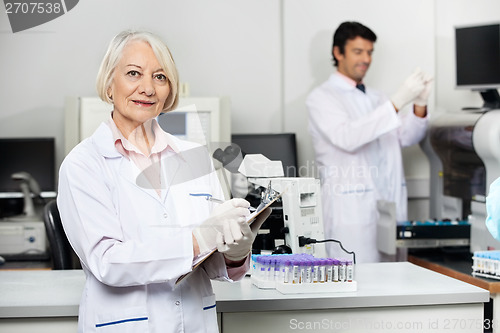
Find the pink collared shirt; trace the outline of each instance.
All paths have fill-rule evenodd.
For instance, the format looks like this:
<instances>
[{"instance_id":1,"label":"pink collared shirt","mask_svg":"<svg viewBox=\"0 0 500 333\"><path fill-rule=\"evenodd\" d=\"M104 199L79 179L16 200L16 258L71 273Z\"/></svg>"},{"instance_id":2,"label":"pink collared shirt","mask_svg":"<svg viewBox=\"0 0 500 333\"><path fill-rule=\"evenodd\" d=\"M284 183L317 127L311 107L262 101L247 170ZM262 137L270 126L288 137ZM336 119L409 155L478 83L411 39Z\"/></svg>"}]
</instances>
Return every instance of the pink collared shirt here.
<instances>
[{"instance_id":1,"label":"pink collared shirt","mask_svg":"<svg viewBox=\"0 0 500 333\"><path fill-rule=\"evenodd\" d=\"M144 174L149 181L153 189L161 196L161 190L162 186L161 181L161 154L165 149L170 149L177 153L178 149L172 141L160 127L156 119L146 122L130 135L146 137L149 142L155 142L150 149L149 156L144 155L137 147L132 144L129 138L125 138L114 122L111 115L106 123L110 127L113 137L116 149L124 156L135 164Z\"/></svg>"}]
</instances>

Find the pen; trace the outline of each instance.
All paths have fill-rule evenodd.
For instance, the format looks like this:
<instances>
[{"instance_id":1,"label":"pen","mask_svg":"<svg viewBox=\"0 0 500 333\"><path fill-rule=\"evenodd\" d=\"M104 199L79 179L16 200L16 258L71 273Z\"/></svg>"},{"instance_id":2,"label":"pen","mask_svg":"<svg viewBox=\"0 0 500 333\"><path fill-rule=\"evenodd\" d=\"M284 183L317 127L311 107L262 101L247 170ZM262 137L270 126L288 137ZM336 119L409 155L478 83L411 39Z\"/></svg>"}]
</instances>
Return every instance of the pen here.
<instances>
[{"instance_id":1,"label":"pen","mask_svg":"<svg viewBox=\"0 0 500 333\"><path fill-rule=\"evenodd\" d=\"M214 198L211 194L205 193L190 193L191 196L194 196L205 197L206 200L221 204L225 202L225 201L220 199ZM247 208L252 212L256 211L256 208L255 208L251 206Z\"/></svg>"},{"instance_id":2,"label":"pen","mask_svg":"<svg viewBox=\"0 0 500 333\"><path fill-rule=\"evenodd\" d=\"M222 203L220 204L224 203L224 201L220 199L215 198L211 196L207 196L206 199L206 200L218 203Z\"/></svg>"}]
</instances>

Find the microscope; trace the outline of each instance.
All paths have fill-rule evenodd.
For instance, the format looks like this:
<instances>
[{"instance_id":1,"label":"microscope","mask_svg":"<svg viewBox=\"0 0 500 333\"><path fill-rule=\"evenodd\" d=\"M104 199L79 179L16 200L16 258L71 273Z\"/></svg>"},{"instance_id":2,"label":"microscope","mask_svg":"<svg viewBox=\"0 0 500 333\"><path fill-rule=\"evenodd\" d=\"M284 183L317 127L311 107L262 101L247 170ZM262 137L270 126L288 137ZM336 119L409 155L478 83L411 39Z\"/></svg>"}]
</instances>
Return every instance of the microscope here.
<instances>
[{"instance_id":1,"label":"microscope","mask_svg":"<svg viewBox=\"0 0 500 333\"><path fill-rule=\"evenodd\" d=\"M320 185L319 180L314 178L300 177L284 177L282 161L272 161L261 154L248 154L243 158L238 145L232 144L223 151L219 148L214 154L214 158L222 163L232 174L232 189L233 197L244 197L256 208L262 201L262 195L272 192L280 195L280 199L271 205L272 213L260 229L253 246L253 252L257 254L262 253L307 253L319 257L326 257L326 250L325 245L320 243L312 244L304 244L299 240L304 237L319 240L324 240Z\"/></svg>"}]
</instances>

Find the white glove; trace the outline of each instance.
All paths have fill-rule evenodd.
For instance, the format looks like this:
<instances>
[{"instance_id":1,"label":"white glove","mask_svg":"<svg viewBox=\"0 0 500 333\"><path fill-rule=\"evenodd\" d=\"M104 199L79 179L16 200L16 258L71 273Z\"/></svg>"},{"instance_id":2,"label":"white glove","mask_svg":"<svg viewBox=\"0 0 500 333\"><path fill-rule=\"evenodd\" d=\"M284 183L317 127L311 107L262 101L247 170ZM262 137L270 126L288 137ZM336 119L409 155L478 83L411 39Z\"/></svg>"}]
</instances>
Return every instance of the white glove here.
<instances>
[{"instance_id":1,"label":"white glove","mask_svg":"<svg viewBox=\"0 0 500 333\"><path fill-rule=\"evenodd\" d=\"M272 210L269 207L262 211L251 225L246 222L240 223L240 238L227 239L224 235L219 233L217 239L217 247L219 252L223 253L226 259L237 262L243 260L251 251L252 245L261 226L269 216Z\"/></svg>"},{"instance_id":2,"label":"white glove","mask_svg":"<svg viewBox=\"0 0 500 333\"><path fill-rule=\"evenodd\" d=\"M424 73L423 79L424 81L425 86L422 92L415 98L414 103L415 104L419 106L426 106L427 104L428 98L432 89L432 83L433 79L431 75L429 74Z\"/></svg>"},{"instance_id":3,"label":"white glove","mask_svg":"<svg viewBox=\"0 0 500 333\"><path fill-rule=\"evenodd\" d=\"M424 78L424 73L418 67L404 82L398 90L392 97L391 100L396 109L399 110L412 101L423 91L425 87Z\"/></svg>"},{"instance_id":4,"label":"white glove","mask_svg":"<svg viewBox=\"0 0 500 333\"><path fill-rule=\"evenodd\" d=\"M201 253L214 249L217 245L217 236L220 232L229 242L234 242L235 237L237 238L241 238L241 223L245 223L247 217L250 213L249 208L250 205L248 201L240 198L236 198L227 201L215 207L210 217L192 231L197 241Z\"/></svg>"}]
</instances>

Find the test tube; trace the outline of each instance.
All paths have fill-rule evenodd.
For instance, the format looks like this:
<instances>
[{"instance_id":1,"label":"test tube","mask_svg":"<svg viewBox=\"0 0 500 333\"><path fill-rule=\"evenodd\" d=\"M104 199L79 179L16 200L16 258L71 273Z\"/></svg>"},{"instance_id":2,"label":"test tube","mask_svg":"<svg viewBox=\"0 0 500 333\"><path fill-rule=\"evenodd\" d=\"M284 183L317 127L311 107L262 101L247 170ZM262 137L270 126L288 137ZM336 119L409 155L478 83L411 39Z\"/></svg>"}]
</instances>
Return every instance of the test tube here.
<instances>
[{"instance_id":1,"label":"test tube","mask_svg":"<svg viewBox=\"0 0 500 333\"><path fill-rule=\"evenodd\" d=\"M293 280L292 269L292 262L289 260L285 260L283 267L283 282L286 283L290 283L291 281L290 276Z\"/></svg>"},{"instance_id":2,"label":"test tube","mask_svg":"<svg viewBox=\"0 0 500 333\"><path fill-rule=\"evenodd\" d=\"M500 275L500 263L499 259L500 259L499 253L497 251L495 258L495 275L498 276Z\"/></svg>"},{"instance_id":3,"label":"test tube","mask_svg":"<svg viewBox=\"0 0 500 333\"><path fill-rule=\"evenodd\" d=\"M267 279L268 281L272 281L274 277L274 261L272 257L270 255L268 258Z\"/></svg>"},{"instance_id":4,"label":"test tube","mask_svg":"<svg viewBox=\"0 0 500 333\"><path fill-rule=\"evenodd\" d=\"M269 281L272 281L272 279L274 276L274 269L273 265L274 263L272 259L273 258L268 257L266 261L266 277L265 279Z\"/></svg>"},{"instance_id":5,"label":"test tube","mask_svg":"<svg viewBox=\"0 0 500 333\"><path fill-rule=\"evenodd\" d=\"M326 273L325 282L333 282L333 259L329 258L327 258L326 263L326 268L325 275Z\"/></svg>"},{"instance_id":6,"label":"test tube","mask_svg":"<svg viewBox=\"0 0 500 333\"><path fill-rule=\"evenodd\" d=\"M305 263L305 283L311 283L312 281L312 276L313 264L312 260L306 260Z\"/></svg>"},{"instance_id":7,"label":"test tube","mask_svg":"<svg viewBox=\"0 0 500 333\"><path fill-rule=\"evenodd\" d=\"M342 259L339 262L339 281L341 282L345 282L346 280L346 261Z\"/></svg>"},{"instance_id":8,"label":"test tube","mask_svg":"<svg viewBox=\"0 0 500 333\"><path fill-rule=\"evenodd\" d=\"M265 277L266 268L265 267L265 259L263 256L259 256L257 259L258 265L258 271L257 278L262 279L266 278Z\"/></svg>"},{"instance_id":9,"label":"test tube","mask_svg":"<svg viewBox=\"0 0 500 333\"><path fill-rule=\"evenodd\" d=\"M320 260L321 259L315 258L313 258L312 261L312 282L314 283L318 283L319 281Z\"/></svg>"},{"instance_id":10,"label":"test tube","mask_svg":"<svg viewBox=\"0 0 500 333\"><path fill-rule=\"evenodd\" d=\"M321 259L320 261L319 259L319 271L317 275L318 276L318 280L316 280L320 283L324 283L326 280L326 266L327 262L325 259Z\"/></svg>"},{"instance_id":11,"label":"test tube","mask_svg":"<svg viewBox=\"0 0 500 333\"><path fill-rule=\"evenodd\" d=\"M352 282L354 278L354 270L353 263L351 260L347 260L346 263L346 278L348 282Z\"/></svg>"},{"instance_id":12,"label":"test tube","mask_svg":"<svg viewBox=\"0 0 500 333\"><path fill-rule=\"evenodd\" d=\"M300 282L300 261L298 260L294 260L292 263L292 272L293 278L292 283L295 284L299 284Z\"/></svg>"},{"instance_id":13,"label":"test tube","mask_svg":"<svg viewBox=\"0 0 500 333\"><path fill-rule=\"evenodd\" d=\"M300 262L299 260L300 274L300 282L301 284L306 282L306 265L305 260L301 260Z\"/></svg>"},{"instance_id":14,"label":"test tube","mask_svg":"<svg viewBox=\"0 0 500 333\"><path fill-rule=\"evenodd\" d=\"M275 281L279 281L281 266L282 262L280 257L279 256L275 256L274 261L274 276L273 280Z\"/></svg>"},{"instance_id":15,"label":"test tube","mask_svg":"<svg viewBox=\"0 0 500 333\"><path fill-rule=\"evenodd\" d=\"M339 260L335 259L333 259L333 266L332 264L333 270L333 276L332 281L335 282L339 282L339 267L340 265Z\"/></svg>"}]
</instances>

